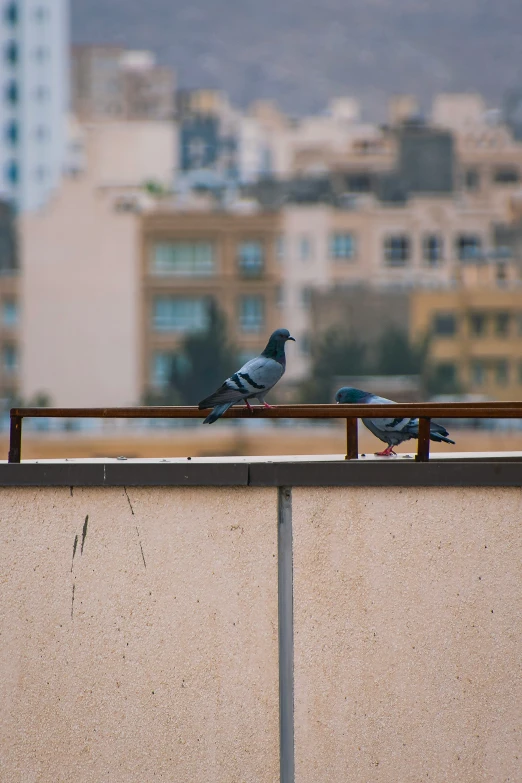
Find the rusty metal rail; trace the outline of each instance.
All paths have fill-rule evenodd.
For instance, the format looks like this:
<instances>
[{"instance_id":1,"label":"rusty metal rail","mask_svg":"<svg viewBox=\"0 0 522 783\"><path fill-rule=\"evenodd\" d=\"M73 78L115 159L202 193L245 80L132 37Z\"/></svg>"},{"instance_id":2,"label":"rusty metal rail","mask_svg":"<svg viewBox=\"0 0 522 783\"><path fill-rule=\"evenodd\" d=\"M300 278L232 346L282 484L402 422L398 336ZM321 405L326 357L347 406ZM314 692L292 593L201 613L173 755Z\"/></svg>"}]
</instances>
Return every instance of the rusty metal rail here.
<instances>
[{"instance_id":1,"label":"rusty metal rail","mask_svg":"<svg viewBox=\"0 0 522 783\"><path fill-rule=\"evenodd\" d=\"M279 405L269 409L255 406L251 413L245 406L232 407L223 418L268 419L346 419L346 460L358 459L358 439L357 418L419 417L419 436L416 460L429 461L429 442L430 422L433 417L448 419L463 418L522 418L522 401L509 402L437 403L410 403L387 405L350 405L329 404ZM199 410L196 406L145 407L103 408L13 408L10 412L10 445L8 459L9 463L20 463L21 457L22 423L24 418L36 418L157 419L187 419L204 418L208 412Z\"/></svg>"}]
</instances>

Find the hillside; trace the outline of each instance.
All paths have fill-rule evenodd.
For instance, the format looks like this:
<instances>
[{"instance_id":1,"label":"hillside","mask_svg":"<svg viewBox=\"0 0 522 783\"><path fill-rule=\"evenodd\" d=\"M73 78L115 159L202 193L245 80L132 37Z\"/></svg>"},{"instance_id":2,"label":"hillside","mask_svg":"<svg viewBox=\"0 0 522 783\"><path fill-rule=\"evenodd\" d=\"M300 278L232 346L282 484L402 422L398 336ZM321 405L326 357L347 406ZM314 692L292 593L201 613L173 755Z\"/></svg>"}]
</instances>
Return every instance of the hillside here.
<instances>
[{"instance_id":1,"label":"hillside","mask_svg":"<svg viewBox=\"0 0 522 783\"><path fill-rule=\"evenodd\" d=\"M300 113L321 110L331 96L350 93L362 99L365 110L372 118L383 118L386 98L396 92L414 92L427 102L436 91L479 90L492 105L499 105L504 89L522 86L522 2L518 0L283 0L191 0L183 3L172 0L72 0L73 41L85 43L119 43L125 46L155 50L161 62L176 68L181 87L211 86L226 89L238 105L246 105L254 98L273 97L289 112Z\"/></svg>"}]
</instances>

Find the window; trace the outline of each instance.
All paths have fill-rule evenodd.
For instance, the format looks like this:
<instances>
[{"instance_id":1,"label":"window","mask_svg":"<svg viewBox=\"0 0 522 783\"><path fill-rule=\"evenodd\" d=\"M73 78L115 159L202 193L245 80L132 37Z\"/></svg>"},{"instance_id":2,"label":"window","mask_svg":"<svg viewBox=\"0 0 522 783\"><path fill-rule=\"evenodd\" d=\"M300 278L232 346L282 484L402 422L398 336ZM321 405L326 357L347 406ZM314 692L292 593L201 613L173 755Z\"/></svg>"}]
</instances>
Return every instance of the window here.
<instances>
[{"instance_id":1,"label":"window","mask_svg":"<svg viewBox=\"0 0 522 783\"><path fill-rule=\"evenodd\" d=\"M330 257L337 260L352 260L355 256L355 239L353 233L335 233L330 238Z\"/></svg>"},{"instance_id":2,"label":"window","mask_svg":"<svg viewBox=\"0 0 522 783\"><path fill-rule=\"evenodd\" d=\"M310 307L312 299L312 289L308 287L304 287L301 291L301 303L303 308L307 309Z\"/></svg>"},{"instance_id":3,"label":"window","mask_svg":"<svg viewBox=\"0 0 522 783\"><path fill-rule=\"evenodd\" d=\"M465 173L465 186L467 190L474 191L478 190L480 185L480 178L479 173L477 169L468 169Z\"/></svg>"},{"instance_id":4,"label":"window","mask_svg":"<svg viewBox=\"0 0 522 783\"><path fill-rule=\"evenodd\" d=\"M495 270L496 276L496 280L500 285L507 281L508 277L508 272L507 265L503 262L497 262Z\"/></svg>"},{"instance_id":5,"label":"window","mask_svg":"<svg viewBox=\"0 0 522 783\"><path fill-rule=\"evenodd\" d=\"M2 363L5 374L10 374L15 372L17 368L18 364L18 354L16 346L8 344L3 346L2 353Z\"/></svg>"},{"instance_id":6,"label":"window","mask_svg":"<svg viewBox=\"0 0 522 783\"><path fill-rule=\"evenodd\" d=\"M276 287L275 298L276 307L281 308L283 307L284 303L284 288L281 284Z\"/></svg>"},{"instance_id":7,"label":"window","mask_svg":"<svg viewBox=\"0 0 522 783\"><path fill-rule=\"evenodd\" d=\"M7 86L5 95L7 102L13 106L17 104L19 99L19 92L17 83L14 81L10 81Z\"/></svg>"},{"instance_id":8,"label":"window","mask_svg":"<svg viewBox=\"0 0 522 783\"><path fill-rule=\"evenodd\" d=\"M46 10L42 5L35 10L35 18L40 22L41 22L45 21L47 14Z\"/></svg>"},{"instance_id":9,"label":"window","mask_svg":"<svg viewBox=\"0 0 522 783\"><path fill-rule=\"evenodd\" d=\"M495 171L494 178L494 182L500 184L515 184L519 182L520 178L519 172L516 168L510 167L500 167Z\"/></svg>"},{"instance_id":10,"label":"window","mask_svg":"<svg viewBox=\"0 0 522 783\"><path fill-rule=\"evenodd\" d=\"M285 254L285 237L281 235L276 238L276 256L279 261L284 260Z\"/></svg>"},{"instance_id":11,"label":"window","mask_svg":"<svg viewBox=\"0 0 522 783\"><path fill-rule=\"evenodd\" d=\"M507 359L500 359L496 361L495 368L495 378L497 385L503 386L507 384L509 380L509 367Z\"/></svg>"},{"instance_id":12,"label":"window","mask_svg":"<svg viewBox=\"0 0 522 783\"><path fill-rule=\"evenodd\" d=\"M500 312L495 315L494 324L495 322L495 334L499 337L508 337L510 329L511 319L511 315L507 312Z\"/></svg>"},{"instance_id":13,"label":"window","mask_svg":"<svg viewBox=\"0 0 522 783\"><path fill-rule=\"evenodd\" d=\"M239 301L239 315L240 327L243 332L250 333L258 333L264 329L264 313L265 309L263 296L242 296Z\"/></svg>"},{"instance_id":14,"label":"window","mask_svg":"<svg viewBox=\"0 0 522 783\"><path fill-rule=\"evenodd\" d=\"M16 301L12 299L5 299L2 304L2 324L7 327L13 327L17 325L18 319L18 306Z\"/></svg>"},{"instance_id":15,"label":"window","mask_svg":"<svg viewBox=\"0 0 522 783\"><path fill-rule=\"evenodd\" d=\"M456 240L456 247L459 260L473 259L479 257L482 243L480 237L473 235L459 235Z\"/></svg>"},{"instance_id":16,"label":"window","mask_svg":"<svg viewBox=\"0 0 522 783\"><path fill-rule=\"evenodd\" d=\"M214 256L214 249L212 244L208 242L164 242L155 244L153 250L152 271L157 274L169 275L183 277L203 277L213 275L215 271Z\"/></svg>"},{"instance_id":17,"label":"window","mask_svg":"<svg viewBox=\"0 0 522 783\"><path fill-rule=\"evenodd\" d=\"M159 296L154 299L153 306L153 326L156 331L185 332L204 331L209 325L209 312L208 301L205 297L194 298Z\"/></svg>"},{"instance_id":18,"label":"window","mask_svg":"<svg viewBox=\"0 0 522 783\"><path fill-rule=\"evenodd\" d=\"M5 180L11 185L16 185L19 180L19 169L18 164L15 160L11 160L6 164L5 171Z\"/></svg>"},{"instance_id":19,"label":"window","mask_svg":"<svg viewBox=\"0 0 522 783\"><path fill-rule=\"evenodd\" d=\"M384 243L384 252L386 264L387 266L398 267L406 265L410 258L410 240L408 236L404 235L392 235L385 238Z\"/></svg>"},{"instance_id":20,"label":"window","mask_svg":"<svg viewBox=\"0 0 522 783\"><path fill-rule=\"evenodd\" d=\"M153 386L161 388L168 386L171 380L172 373L177 356L174 352L168 351L159 351L154 353L152 357L151 376L151 382Z\"/></svg>"},{"instance_id":21,"label":"window","mask_svg":"<svg viewBox=\"0 0 522 783\"><path fill-rule=\"evenodd\" d=\"M40 46L36 48L34 52L34 56L37 61L41 63L45 61L47 59L48 55L48 49L42 46Z\"/></svg>"},{"instance_id":22,"label":"window","mask_svg":"<svg viewBox=\"0 0 522 783\"><path fill-rule=\"evenodd\" d=\"M19 139L19 130L17 122L12 120L5 126L5 137L8 142L12 145L16 145Z\"/></svg>"},{"instance_id":23,"label":"window","mask_svg":"<svg viewBox=\"0 0 522 783\"><path fill-rule=\"evenodd\" d=\"M302 236L299 241L299 254L300 260L304 261L308 261L312 256L312 243L310 237L306 236Z\"/></svg>"},{"instance_id":24,"label":"window","mask_svg":"<svg viewBox=\"0 0 522 783\"><path fill-rule=\"evenodd\" d=\"M437 235L425 235L423 239L423 256L425 261L431 266L437 266L439 262L443 260L443 241L441 237Z\"/></svg>"},{"instance_id":25,"label":"window","mask_svg":"<svg viewBox=\"0 0 522 783\"><path fill-rule=\"evenodd\" d=\"M40 181L44 181L46 177L47 173L46 167L42 166L38 166L35 171L35 178Z\"/></svg>"},{"instance_id":26,"label":"window","mask_svg":"<svg viewBox=\"0 0 522 783\"><path fill-rule=\"evenodd\" d=\"M471 383L475 386L481 386L485 383L486 371L485 363L480 360L474 360L471 365Z\"/></svg>"},{"instance_id":27,"label":"window","mask_svg":"<svg viewBox=\"0 0 522 783\"><path fill-rule=\"evenodd\" d=\"M435 313L433 320L433 334L440 336L453 336L457 330L457 326L455 314L448 312Z\"/></svg>"},{"instance_id":28,"label":"window","mask_svg":"<svg viewBox=\"0 0 522 783\"><path fill-rule=\"evenodd\" d=\"M261 277L263 273L264 263L264 249L262 243L258 241L245 241L238 244L238 264L240 272L242 276L252 278Z\"/></svg>"},{"instance_id":29,"label":"window","mask_svg":"<svg viewBox=\"0 0 522 783\"><path fill-rule=\"evenodd\" d=\"M371 181L369 176L362 174L361 175L351 176L347 178L347 190L352 193L365 193L370 192L371 188Z\"/></svg>"},{"instance_id":30,"label":"window","mask_svg":"<svg viewBox=\"0 0 522 783\"><path fill-rule=\"evenodd\" d=\"M487 322L487 317L485 313L477 312L473 312L469 314L469 324L470 332L472 336L479 337L484 336L486 332Z\"/></svg>"},{"instance_id":31,"label":"window","mask_svg":"<svg viewBox=\"0 0 522 783\"><path fill-rule=\"evenodd\" d=\"M40 125L36 128L35 133L35 135L38 141L42 142L43 141L49 136L48 129L47 130L46 126Z\"/></svg>"},{"instance_id":32,"label":"window","mask_svg":"<svg viewBox=\"0 0 522 783\"><path fill-rule=\"evenodd\" d=\"M12 25L16 25L18 21L18 6L16 2L12 2L8 4L8 5L5 11L5 19L7 23Z\"/></svg>"},{"instance_id":33,"label":"window","mask_svg":"<svg viewBox=\"0 0 522 783\"><path fill-rule=\"evenodd\" d=\"M13 66L17 64L19 58L18 47L16 41L9 41L6 46L5 51L5 58L8 63Z\"/></svg>"}]
</instances>

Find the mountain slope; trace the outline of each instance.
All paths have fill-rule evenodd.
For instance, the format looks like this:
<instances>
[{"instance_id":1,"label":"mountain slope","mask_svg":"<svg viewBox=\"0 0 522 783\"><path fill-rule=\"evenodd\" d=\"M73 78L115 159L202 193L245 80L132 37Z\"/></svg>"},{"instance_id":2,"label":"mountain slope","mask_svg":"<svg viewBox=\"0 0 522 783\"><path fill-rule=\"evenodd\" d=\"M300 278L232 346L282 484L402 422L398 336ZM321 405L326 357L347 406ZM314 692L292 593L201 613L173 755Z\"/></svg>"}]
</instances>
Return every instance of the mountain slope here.
<instances>
[{"instance_id":1,"label":"mountain slope","mask_svg":"<svg viewBox=\"0 0 522 783\"><path fill-rule=\"evenodd\" d=\"M302 113L323 108L331 96L350 93L362 99L364 108L374 117L384 117L386 97L395 92L414 92L426 101L437 91L478 90L497 106L505 89L522 86L522 2L518 0L269 0L194 0L182 3L175 0L72 0L73 41L88 43L119 43L125 46L154 49L162 63L175 67L182 87L214 86L227 90L236 104L244 105L258 97L274 97L289 112Z\"/></svg>"}]
</instances>

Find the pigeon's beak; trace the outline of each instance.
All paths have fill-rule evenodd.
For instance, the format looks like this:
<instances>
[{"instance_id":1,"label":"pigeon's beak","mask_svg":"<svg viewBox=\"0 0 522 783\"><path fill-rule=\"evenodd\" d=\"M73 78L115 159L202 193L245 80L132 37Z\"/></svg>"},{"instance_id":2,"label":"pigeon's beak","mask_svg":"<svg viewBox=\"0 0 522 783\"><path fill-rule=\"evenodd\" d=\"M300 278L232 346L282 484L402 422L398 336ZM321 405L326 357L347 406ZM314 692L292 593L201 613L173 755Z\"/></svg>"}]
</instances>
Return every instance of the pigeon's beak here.
<instances>
[{"instance_id":1,"label":"pigeon's beak","mask_svg":"<svg viewBox=\"0 0 522 783\"><path fill-rule=\"evenodd\" d=\"M294 338L290 336L287 339L290 341L294 341L295 343L295 338Z\"/></svg>"}]
</instances>

